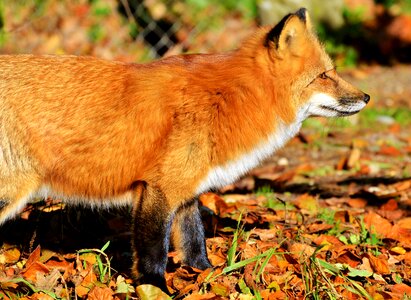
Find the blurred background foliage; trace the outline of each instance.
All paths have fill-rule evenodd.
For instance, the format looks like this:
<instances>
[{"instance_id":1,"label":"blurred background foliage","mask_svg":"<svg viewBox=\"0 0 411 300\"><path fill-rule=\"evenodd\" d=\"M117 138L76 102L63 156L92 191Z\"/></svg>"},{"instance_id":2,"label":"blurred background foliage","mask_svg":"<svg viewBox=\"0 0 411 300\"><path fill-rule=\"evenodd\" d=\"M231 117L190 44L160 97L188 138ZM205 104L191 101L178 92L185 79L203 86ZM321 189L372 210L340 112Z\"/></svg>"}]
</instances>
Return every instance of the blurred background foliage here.
<instances>
[{"instance_id":1,"label":"blurred background foliage","mask_svg":"<svg viewBox=\"0 0 411 300\"><path fill-rule=\"evenodd\" d=\"M240 41L255 30L256 26L274 24L286 14L303 6L309 9L321 39L339 67L351 67L363 63L392 64L406 62L411 62L411 0L268 0L129 0L76 0L72 1L54 0L0 0L0 53L37 53L91 55L128 61L145 61L167 55L191 52L207 52L224 51L237 47Z\"/></svg>"}]
</instances>

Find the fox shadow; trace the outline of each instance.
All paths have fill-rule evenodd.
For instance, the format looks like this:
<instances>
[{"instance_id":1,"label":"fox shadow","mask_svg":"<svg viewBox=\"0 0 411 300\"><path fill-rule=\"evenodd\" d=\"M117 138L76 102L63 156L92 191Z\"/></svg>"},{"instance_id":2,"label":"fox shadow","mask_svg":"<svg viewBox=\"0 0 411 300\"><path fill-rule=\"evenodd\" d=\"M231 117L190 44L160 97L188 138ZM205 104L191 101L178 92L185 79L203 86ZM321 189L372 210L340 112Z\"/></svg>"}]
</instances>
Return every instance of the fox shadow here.
<instances>
[{"instance_id":1,"label":"fox shadow","mask_svg":"<svg viewBox=\"0 0 411 300\"><path fill-rule=\"evenodd\" d=\"M133 256L131 243L132 237L132 226L131 207L116 207L96 209L82 206L67 206L53 211L53 202L45 205L44 200L39 203L29 204L22 215L6 222L0 228L0 245L5 244L18 246L22 253L27 257L39 244L42 249L47 249L60 254L72 254L83 249L100 249L109 241L109 246L105 252L111 259L111 266L118 273L130 274ZM221 228L228 227L236 228L237 222L228 218L220 218L207 208L200 206L200 210L207 238L215 236L217 227ZM169 259L166 271L171 271L181 265ZM174 250L171 244L170 251Z\"/></svg>"},{"instance_id":2,"label":"fox shadow","mask_svg":"<svg viewBox=\"0 0 411 300\"><path fill-rule=\"evenodd\" d=\"M37 204L29 204L23 215L26 217L17 217L4 223L0 228L0 245L5 244L18 246L23 254L30 254L39 244L42 249L47 249L61 254L76 253L76 251L83 249L101 249L109 240L110 244L105 252L113 259L111 264L116 271L124 273L129 273L132 264L131 241L131 214L129 208L94 209L85 207L70 206L55 210L49 211L39 208Z\"/></svg>"}]
</instances>

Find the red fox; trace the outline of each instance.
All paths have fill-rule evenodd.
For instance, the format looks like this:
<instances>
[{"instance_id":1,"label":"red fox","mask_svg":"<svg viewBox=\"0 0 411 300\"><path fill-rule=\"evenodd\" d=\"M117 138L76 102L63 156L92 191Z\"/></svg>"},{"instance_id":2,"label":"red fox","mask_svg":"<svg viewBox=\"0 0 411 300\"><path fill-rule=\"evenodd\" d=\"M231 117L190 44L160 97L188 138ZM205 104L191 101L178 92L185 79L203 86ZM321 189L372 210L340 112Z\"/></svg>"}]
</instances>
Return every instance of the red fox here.
<instances>
[{"instance_id":1,"label":"red fox","mask_svg":"<svg viewBox=\"0 0 411 300\"><path fill-rule=\"evenodd\" d=\"M306 10L302 8L295 13L287 15L274 28L260 28L236 50L225 54L202 54L175 56L144 64L132 64L107 61L89 57L34 55L0 55L0 197L5 204L0 213L0 224L15 216L33 196L60 197L69 203L78 202L94 206L100 206L131 204L133 208L133 240L134 264L132 268L140 283L154 284L167 291L164 275L169 244L173 243L182 254L182 262L199 269L212 268L207 256L204 233L198 207L198 196L202 193L231 183L261 162L297 134L304 119L311 116L339 117L355 114L365 107L369 97L339 77L331 60L316 37Z\"/></svg>"}]
</instances>

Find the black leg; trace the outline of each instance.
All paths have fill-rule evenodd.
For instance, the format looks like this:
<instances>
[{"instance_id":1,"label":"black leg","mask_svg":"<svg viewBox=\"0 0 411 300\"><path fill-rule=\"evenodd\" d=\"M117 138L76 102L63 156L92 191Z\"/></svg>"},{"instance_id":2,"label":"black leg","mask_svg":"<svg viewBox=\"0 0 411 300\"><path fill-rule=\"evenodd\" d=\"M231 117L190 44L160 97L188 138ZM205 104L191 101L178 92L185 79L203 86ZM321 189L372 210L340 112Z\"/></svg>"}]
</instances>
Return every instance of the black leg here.
<instances>
[{"instance_id":1,"label":"black leg","mask_svg":"<svg viewBox=\"0 0 411 300\"><path fill-rule=\"evenodd\" d=\"M202 270L213 267L212 266L208 259L207 255L205 239L204 229L200 214L198 207L198 199L194 199L179 208L176 213L173 223L173 230L172 234L174 241L175 247L181 251L183 263Z\"/></svg>"},{"instance_id":2,"label":"black leg","mask_svg":"<svg viewBox=\"0 0 411 300\"><path fill-rule=\"evenodd\" d=\"M170 211L164 194L158 189L148 186L143 186L140 192L136 192L136 197L141 199L136 199L133 210L134 226L133 231L134 237L133 241L134 261L133 272L137 274L139 284L153 284L169 294L164 276L167 262L167 257L169 246L169 239L173 214Z\"/></svg>"}]
</instances>

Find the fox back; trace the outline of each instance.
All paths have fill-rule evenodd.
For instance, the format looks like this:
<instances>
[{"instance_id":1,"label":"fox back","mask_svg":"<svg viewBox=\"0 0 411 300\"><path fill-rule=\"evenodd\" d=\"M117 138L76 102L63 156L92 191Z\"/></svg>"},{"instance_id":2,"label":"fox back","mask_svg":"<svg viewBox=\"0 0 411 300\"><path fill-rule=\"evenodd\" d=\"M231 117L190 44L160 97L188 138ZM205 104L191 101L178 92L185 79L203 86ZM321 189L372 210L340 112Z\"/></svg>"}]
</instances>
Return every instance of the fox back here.
<instances>
[{"instance_id":1,"label":"fox back","mask_svg":"<svg viewBox=\"0 0 411 300\"><path fill-rule=\"evenodd\" d=\"M357 113L367 104L369 97L339 77L331 60L316 37L305 8L288 15L273 28L263 27L243 43L239 49L224 54L203 54L176 56L145 64L133 64L107 61L90 57L62 56L6 55L0 57L0 198L6 203L0 213L0 223L16 215L32 197L36 195L58 197L68 202L79 202L95 206L118 205L128 203L133 206L133 247L135 255L133 270L140 281L155 284L167 291L163 276L170 239L180 251L183 262L201 269L212 267L207 258L202 225L198 210L197 197L202 193L233 182L281 147L298 132L303 120L311 116L338 117Z\"/></svg>"}]
</instances>

